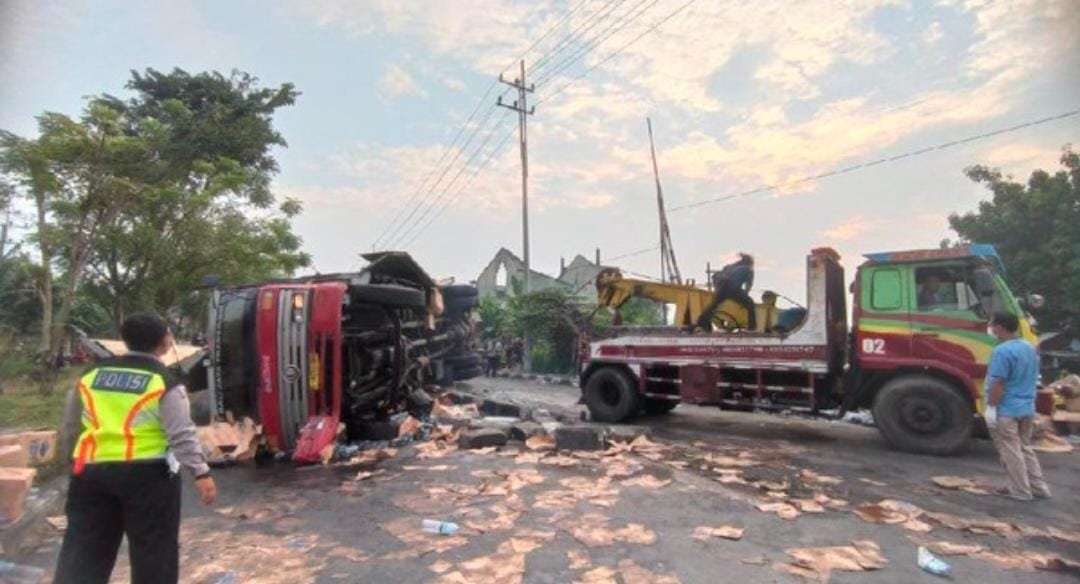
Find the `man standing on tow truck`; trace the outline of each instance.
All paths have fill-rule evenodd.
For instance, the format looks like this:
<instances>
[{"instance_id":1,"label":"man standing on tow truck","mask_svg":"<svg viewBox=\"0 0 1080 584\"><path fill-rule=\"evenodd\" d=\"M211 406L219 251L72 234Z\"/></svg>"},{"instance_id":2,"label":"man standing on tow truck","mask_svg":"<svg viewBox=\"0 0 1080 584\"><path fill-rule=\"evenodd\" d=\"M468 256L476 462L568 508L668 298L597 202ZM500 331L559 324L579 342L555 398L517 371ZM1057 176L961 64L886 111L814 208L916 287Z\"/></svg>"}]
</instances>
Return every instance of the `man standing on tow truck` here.
<instances>
[{"instance_id":1,"label":"man standing on tow truck","mask_svg":"<svg viewBox=\"0 0 1080 584\"><path fill-rule=\"evenodd\" d=\"M136 584L168 584L178 582L181 483L177 473L181 465L193 474L203 504L211 505L216 499L216 489L192 421L185 387L175 379L159 358L173 349L173 338L164 320L152 314L135 314L124 321L120 333L129 352L123 356L102 361L80 378L76 392L68 402L68 420L81 420L82 431L72 455L74 461L66 506L68 522L54 581L59 584L106 584L111 576L122 537L127 534L132 582Z\"/></svg>"},{"instance_id":2,"label":"man standing on tow truck","mask_svg":"<svg viewBox=\"0 0 1080 584\"><path fill-rule=\"evenodd\" d=\"M1031 344L1017 336L1019 321L1017 316L1007 313L994 314L989 331L999 340L999 344L993 349L988 366L986 382L987 400L987 422L991 436L1007 474L1008 486L998 489L998 494L1018 500L1029 501L1035 498L1050 498L1049 488L1042 475L1040 464L1030 443L1034 425L1036 390L1039 365L1037 352Z\"/></svg>"}]
</instances>

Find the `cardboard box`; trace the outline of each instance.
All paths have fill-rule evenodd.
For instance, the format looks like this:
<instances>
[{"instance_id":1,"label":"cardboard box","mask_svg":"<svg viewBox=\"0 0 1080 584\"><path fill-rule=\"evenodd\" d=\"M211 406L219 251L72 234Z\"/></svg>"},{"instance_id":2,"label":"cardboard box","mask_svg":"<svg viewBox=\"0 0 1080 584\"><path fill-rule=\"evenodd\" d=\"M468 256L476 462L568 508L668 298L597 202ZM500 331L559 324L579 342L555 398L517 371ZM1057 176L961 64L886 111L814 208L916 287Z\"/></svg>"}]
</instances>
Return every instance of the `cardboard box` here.
<instances>
[{"instance_id":1,"label":"cardboard box","mask_svg":"<svg viewBox=\"0 0 1080 584\"><path fill-rule=\"evenodd\" d=\"M57 431L45 429L33 429L31 430L19 430L0 434L0 447L11 445L21 445L27 453L30 465L41 465L54 459L56 455Z\"/></svg>"},{"instance_id":2,"label":"cardboard box","mask_svg":"<svg viewBox=\"0 0 1080 584\"><path fill-rule=\"evenodd\" d=\"M37 470L29 468L16 468L0 467L0 525L11 523L18 520L22 516L27 493L28 493Z\"/></svg>"},{"instance_id":3,"label":"cardboard box","mask_svg":"<svg viewBox=\"0 0 1080 584\"><path fill-rule=\"evenodd\" d=\"M0 446L0 467L27 467L29 462L28 453L24 447L20 444L12 444L14 445Z\"/></svg>"}]
</instances>

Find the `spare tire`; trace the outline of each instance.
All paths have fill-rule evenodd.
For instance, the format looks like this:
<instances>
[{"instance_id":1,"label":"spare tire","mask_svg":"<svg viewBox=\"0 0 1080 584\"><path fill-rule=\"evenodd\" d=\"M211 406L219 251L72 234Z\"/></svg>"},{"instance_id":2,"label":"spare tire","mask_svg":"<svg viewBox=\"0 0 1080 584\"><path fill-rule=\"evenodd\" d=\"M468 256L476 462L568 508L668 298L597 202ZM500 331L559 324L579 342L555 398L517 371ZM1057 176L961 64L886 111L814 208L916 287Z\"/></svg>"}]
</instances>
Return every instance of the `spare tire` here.
<instances>
[{"instance_id":1,"label":"spare tire","mask_svg":"<svg viewBox=\"0 0 1080 584\"><path fill-rule=\"evenodd\" d=\"M441 288L444 299L471 297L478 297L478 290L475 286L467 285L449 285Z\"/></svg>"},{"instance_id":2,"label":"spare tire","mask_svg":"<svg viewBox=\"0 0 1080 584\"><path fill-rule=\"evenodd\" d=\"M427 307L427 300L425 291L409 287L389 284L384 285L374 284L350 286L349 293L351 301L359 303L376 304L398 308L423 309Z\"/></svg>"}]
</instances>

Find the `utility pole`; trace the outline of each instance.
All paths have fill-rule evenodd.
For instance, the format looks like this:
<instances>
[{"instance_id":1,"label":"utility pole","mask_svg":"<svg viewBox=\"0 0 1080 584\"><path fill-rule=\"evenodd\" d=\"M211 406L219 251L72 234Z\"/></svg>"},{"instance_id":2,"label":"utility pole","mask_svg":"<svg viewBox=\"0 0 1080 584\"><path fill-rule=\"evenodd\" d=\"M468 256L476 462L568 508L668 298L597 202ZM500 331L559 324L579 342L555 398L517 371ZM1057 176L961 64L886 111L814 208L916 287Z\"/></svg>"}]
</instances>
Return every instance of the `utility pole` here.
<instances>
[{"instance_id":1,"label":"utility pole","mask_svg":"<svg viewBox=\"0 0 1080 584\"><path fill-rule=\"evenodd\" d=\"M678 284L682 283L681 275L677 263L671 237L659 175L651 123L651 119L647 118L647 124L650 146L650 150L655 181L659 219L659 233L661 252L660 265L662 282L674 282Z\"/></svg>"},{"instance_id":2,"label":"utility pole","mask_svg":"<svg viewBox=\"0 0 1080 584\"><path fill-rule=\"evenodd\" d=\"M530 277L531 272L528 221L528 162L527 139L527 117L535 113L535 106L529 108L527 104L527 95L534 92L535 86L526 83L525 63L523 58L520 62L520 76L512 81L506 80L500 72L499 78L500 82L516 89L518 93L517 99L511 104L503 104L501 94L497 100L497 106L508 108L518 113L522 182L522 223L524 272L523 285L523 291L526 295L531 292ZM522 359L524 372L531 372L531 338L526 330L523 341L523 354Z\"/></svg>"},{"instance_id":3,"label":"utility pole","mask_svg":"<svg viewBox=\"0 0 1080 584\"><path fill-rule=\"evenodd\" d=\"M519 141L521 161L522 183L522 222L523 244L523 260L525 265L524 286L524 293L530 293L530 252L528 222L528 161L527 138L527 116L535 114L535 105L530 109L527 105L527 95L535 90L534 85L526 85L525 62L520 60L520 76L512 81L505 80L501 73L498 81L518 90L518 98L511 104L502 103L502 96L498 96L497 105L517 112L519 120Z\"/></svg>"}]
</instances>

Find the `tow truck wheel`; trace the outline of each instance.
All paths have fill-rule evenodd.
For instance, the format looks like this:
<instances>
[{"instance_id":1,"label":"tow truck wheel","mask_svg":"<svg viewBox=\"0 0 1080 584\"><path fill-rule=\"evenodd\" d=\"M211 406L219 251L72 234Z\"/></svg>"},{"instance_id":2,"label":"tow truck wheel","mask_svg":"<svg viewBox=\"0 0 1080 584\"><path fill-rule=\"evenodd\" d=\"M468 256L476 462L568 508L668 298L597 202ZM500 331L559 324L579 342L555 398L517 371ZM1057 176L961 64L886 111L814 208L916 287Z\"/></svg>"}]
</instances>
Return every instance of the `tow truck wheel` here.
<instances>
[{"instance_id":1,"label":"tow truck wheel","mask_svg":"<svg viewBox=\"0 0 1080 584\"><path fill-rule=\"evenodd\" d=\"M904 451L936 455L952 455L963 449L972 435L974 416L970 403L948 383L930 376L913 375L895 379L885 384L877 394L873 409L874 419L878 429L891 446Z\"/></svg>"},{"instance_id":2,"label":"tow truck wheel","mask_svg":"<svg viewBox=\"0 0 1080 584\"><path fill-rule=\"evenodd\" d=\"M628 373L621 369L613 367L604 367L597 370L590 375L584 389L584 398L592 419L595 421L612 423L624 421L637 413L641 406L640 398L632 378Z\"/></svg>"}]
</instances>

